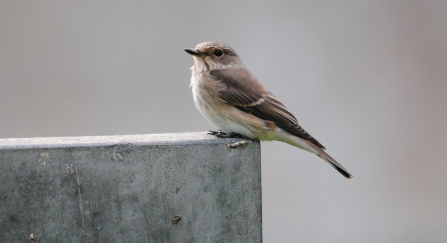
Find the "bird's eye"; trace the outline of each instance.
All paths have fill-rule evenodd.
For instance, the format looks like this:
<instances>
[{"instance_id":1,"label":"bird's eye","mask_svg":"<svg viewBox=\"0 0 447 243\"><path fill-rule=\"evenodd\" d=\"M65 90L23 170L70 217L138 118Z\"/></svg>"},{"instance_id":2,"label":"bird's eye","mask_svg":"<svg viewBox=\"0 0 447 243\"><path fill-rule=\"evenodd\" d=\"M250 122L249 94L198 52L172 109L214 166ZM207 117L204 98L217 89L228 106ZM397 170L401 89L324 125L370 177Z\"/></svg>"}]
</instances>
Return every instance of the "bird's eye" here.
<instances>
[{"instance_id":1,"label":"bird's eye","mask_svg":"<svg viewBox=\"0 0 447 243\"><path fill-rule=\"evenodd\" d=\"M222 56L223 52L221 50L217 50L213 53L218 57Z\"/></svg>"}]
</instances>

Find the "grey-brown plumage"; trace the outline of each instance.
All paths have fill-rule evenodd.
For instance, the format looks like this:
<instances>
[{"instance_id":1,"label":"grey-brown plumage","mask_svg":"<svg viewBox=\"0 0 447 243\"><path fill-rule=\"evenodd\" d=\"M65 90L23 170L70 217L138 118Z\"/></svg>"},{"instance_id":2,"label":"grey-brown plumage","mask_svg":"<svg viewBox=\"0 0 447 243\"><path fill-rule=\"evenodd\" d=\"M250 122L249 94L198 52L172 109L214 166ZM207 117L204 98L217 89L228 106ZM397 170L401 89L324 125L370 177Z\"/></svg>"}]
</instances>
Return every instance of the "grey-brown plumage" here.
<instances>
[{"instance_id":1,"label":"grey-brown plumage","mask_svg":"<svg viewBox=\"0 0 447 243\"><path fill-rule=\"evenodd\" d=\"M331 165L347 178L353 178L350 173L334 159L324 151L325 147L302 128L293 114L272 94L266 89L244 65L234 50L226 45L218 42L207 42L197 45L195 49L185 49L189 54L193 55L195 64L192 69L191 85L193 89L194 100L197 107L207 120L217 127L227 132L233 132L251 138L257 138L261 140L278 140L306 150L315 154Z\"/></svg>"},{"instance_id":2,"label":"grey-brown plumage","mask_svg":"<svg viewBox=\"0 0 447 243\"><path fill-rule=\"evenodd\" d=\"M310 141L320 147L324 149L324 146L315 139L309 134L299 125L297 120L277 98L263 87L263 89L259 89L259 81L245 68L238 69L232 69L214 70L210 72L211 76L217 81L224 80L227 88L223 90L219 90L217 93L220 99L230 105L232 105L243 111L254 115L264 120L272 121L281 128L297 136ZM241 82L237 82L236 77L247 77Z\"/></svg>"}]
</instances>

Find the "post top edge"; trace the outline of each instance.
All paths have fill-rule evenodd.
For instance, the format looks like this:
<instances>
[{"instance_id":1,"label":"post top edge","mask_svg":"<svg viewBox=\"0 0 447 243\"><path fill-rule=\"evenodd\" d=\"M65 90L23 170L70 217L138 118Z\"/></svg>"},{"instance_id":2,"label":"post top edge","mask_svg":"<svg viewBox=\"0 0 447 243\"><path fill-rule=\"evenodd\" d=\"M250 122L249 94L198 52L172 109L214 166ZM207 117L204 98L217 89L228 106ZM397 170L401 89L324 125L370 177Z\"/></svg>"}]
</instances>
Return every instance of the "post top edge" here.
<instances>
[{"instance_id":1,"label":"post top edge","mask_svg":"<svg viewBox=\"0 0 447 243\"><path fill-rule=\"evenodd\" d=\"M217 144L235 142L242 139L237 138L221 139L210 135L206 135L206 132L186 132L184 133L172 133L152 134L130 135L97 136L62 137L49 137L27 138L12 138L0 139L0 150L13 149L46 148L86 147L111 146L122 144L131 144L139 146L176 145L187 145L210 144Z\"/></svg>"}]
</instances>

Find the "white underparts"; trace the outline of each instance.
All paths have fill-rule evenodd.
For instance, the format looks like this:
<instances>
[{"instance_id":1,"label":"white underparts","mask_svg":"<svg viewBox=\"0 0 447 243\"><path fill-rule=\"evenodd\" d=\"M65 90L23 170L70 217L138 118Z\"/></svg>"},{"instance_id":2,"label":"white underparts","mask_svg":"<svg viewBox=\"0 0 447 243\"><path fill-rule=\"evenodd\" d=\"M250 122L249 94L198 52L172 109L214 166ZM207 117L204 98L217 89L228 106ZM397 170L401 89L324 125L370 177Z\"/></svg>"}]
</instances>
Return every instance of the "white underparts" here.
<instances>
[{"instance_id":1,"label":"white underparts","mask_svg":"<svg viewBox=\"0 0 447 243\"><path fill-rule=\"evenodd\" d=\"M194 60L194 65L191 69L195 71L196 73L200 73L206 71L207 71L207 67L203 59L200 57L193 56Z\"/></svg>"},{"instance_id":2,"label":"white underparts","mask_svg":"<svg viewBox=\"0 0 447 243\"><path fill-rule=\"evenodd\" d=\"M218 100L211 96L205 90L201 90L200 84L196 77L192 76L191 80L191 84L193 95L194 101L197 108L200 112L211 124L220 129L226 132L234 132L250 138L256 138L256 136L253 132L255 129L247 123L243 124L238 119L238 117L233 116L234 113L242 112L228 105L222 104L215 104L211 102ZM233 114L229 114L232 112Z\"/></svg>"},{"instance_id":3,"label":"white underparts","mask_svg":"<svg viewBox=\"0 0 447 243\"><path fill-rule=\"evenodd\" d=\"M284 142L307 151L315 154L319 153L311 147L305 140L289 133L290 132L285 131L280 128L278 128L275 132L273 140L276 140Z\"/></svg>"}]
</instances>

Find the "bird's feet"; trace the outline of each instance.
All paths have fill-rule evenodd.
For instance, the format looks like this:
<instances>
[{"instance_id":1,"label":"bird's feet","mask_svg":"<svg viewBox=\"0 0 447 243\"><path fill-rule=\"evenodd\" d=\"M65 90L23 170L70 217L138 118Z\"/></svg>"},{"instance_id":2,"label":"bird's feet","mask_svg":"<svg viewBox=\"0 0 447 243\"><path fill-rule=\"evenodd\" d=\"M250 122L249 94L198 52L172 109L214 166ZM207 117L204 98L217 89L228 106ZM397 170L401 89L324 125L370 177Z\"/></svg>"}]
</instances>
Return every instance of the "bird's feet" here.
<instances>
[{"instance_id":1,"label":"bird's feet","mask_svg":"<svg viewBox=\"0 0 447 243\"><path fill-rule=\"evenodd\" d=\"M235 142L237 143L227 144L227 147L232 149L240 147L244 147L248 146L251 142L250 140L242 140L244 141Z\"/></svg>"},{"instance_id":2,"label":"bird's feet","mask_svg":"<svg viewBox=\"0 0 447 243\"><path fill-rule=\"evenodd\" d=\"M245 138L245 137L237 133L231 132L230 133L226 133L221 130L213 131L214 130L209 130L207 133L207 135L211 135L215 136L219 138Z\"/></svg>"}]
</instances>

